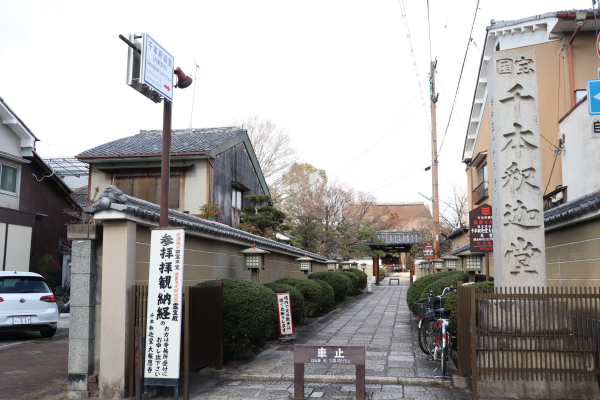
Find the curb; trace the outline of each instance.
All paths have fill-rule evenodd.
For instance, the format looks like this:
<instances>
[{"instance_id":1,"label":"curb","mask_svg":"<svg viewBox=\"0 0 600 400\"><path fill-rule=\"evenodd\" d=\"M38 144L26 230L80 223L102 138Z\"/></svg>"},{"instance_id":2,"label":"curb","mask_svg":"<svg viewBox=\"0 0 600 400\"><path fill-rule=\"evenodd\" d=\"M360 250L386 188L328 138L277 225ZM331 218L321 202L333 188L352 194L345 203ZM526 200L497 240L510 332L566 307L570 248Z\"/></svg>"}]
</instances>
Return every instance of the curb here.
<instances>
[{"instance_id":1,"label":"curb","mask_svg":"<svg viewBox=\"0 0 600 400\"><path fill-rule=\"evenodd\" d=\"M406 385L411 386L419 385L424 386L449 387L454 386L453 379L420 378L400 377L382 377L366 376L366 384ZM294 374L288 374L224 374L222 379L235 380L277 381L294 381ZM332 383L355 383L355 377L346 375L304 375L304 382Z\"/></svg>"}]
</instances>

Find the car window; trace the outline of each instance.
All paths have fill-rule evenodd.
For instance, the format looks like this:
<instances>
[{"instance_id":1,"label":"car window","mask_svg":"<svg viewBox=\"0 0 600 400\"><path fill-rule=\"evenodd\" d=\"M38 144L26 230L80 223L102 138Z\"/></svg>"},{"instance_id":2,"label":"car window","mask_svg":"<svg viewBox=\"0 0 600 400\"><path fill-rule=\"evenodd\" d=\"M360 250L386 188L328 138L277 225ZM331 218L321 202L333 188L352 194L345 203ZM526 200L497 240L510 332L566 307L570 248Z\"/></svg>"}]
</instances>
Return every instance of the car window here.
<instances>
[{"instance_id":1,"label":"car window","mask_svg":"<svg viewBox=\"0 0 600 400\"><path fill-rule=\"evenodd\" d=\"M43 278L35 277L0 277L0 293L51 293Z\"/></svg>"}]
</instances>

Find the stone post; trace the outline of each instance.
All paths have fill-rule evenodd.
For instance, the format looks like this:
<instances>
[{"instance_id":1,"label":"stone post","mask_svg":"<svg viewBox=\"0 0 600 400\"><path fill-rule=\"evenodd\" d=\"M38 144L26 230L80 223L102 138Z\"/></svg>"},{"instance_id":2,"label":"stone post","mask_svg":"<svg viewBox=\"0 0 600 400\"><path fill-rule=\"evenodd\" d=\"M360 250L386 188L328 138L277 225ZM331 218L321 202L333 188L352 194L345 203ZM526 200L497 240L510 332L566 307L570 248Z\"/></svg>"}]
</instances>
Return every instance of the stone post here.
<instances>
[{"instance_id":1,"label":"stone post","mask_svg":"<svg viewBox=\"0 0 600 400\"><path fill-rule=\"evenodd\" d=\"M487 71L489 108L492 188L493 192L495 282L499 286L546 286L545 244L543 212L543 191L538 103L537 74L535 50L518 50L495 51Z\"/></svg>"},{"instance_id":2,"label":"stone post","mask_svg":"<svg viewBox=\"0 0 600 400\"><path fill-rule=\"evenodd\" d=\"M101 239L102 227L94 225L69 225L67 230L68 238L72 240L72 247L70 305L69 351L68 362L68 391L88 391L88 374L94 373L95 314L96 308L96 277L98 265L97 249Z\"/></svg>"},{"instance_id":3,"label":"stone post","mask_svg":"<svg viewBox=\"0 0 600 400\"><path fill-rule=\"evenodd\" d=\"M126 393L129 362L128 355L128 349L130 330L130 291L135 282L136 230L136 222L122 219L108 220L103 220L104 230L103 253L101 325L100 344L100 372L99 379L100 397L104 399L123 399Z\"/></svg>"}]
</instances>

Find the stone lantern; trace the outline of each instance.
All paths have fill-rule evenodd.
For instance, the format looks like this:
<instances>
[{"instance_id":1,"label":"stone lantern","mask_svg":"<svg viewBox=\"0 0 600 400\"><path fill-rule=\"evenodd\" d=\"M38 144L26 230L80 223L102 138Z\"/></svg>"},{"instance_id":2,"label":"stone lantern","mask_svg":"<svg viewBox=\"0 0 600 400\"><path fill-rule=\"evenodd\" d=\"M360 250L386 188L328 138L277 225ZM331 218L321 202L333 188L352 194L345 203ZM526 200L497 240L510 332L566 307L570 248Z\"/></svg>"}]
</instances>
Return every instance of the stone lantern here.
<instances>
[{"instance_id":1,"label":"stone lantern","mask_svg":"<svg viewBox=\"0 0 600 400\"><path fill-rule=\"evenodd\" d=\"M259 283L259 269L265 270L265 254L270 254L270 252L256 247L254 243L253 247L240 251L240 253L244 254L245 260L245 265L246 269L251 270L251 281L254 282Z\"/></svg>"}]
</instances>

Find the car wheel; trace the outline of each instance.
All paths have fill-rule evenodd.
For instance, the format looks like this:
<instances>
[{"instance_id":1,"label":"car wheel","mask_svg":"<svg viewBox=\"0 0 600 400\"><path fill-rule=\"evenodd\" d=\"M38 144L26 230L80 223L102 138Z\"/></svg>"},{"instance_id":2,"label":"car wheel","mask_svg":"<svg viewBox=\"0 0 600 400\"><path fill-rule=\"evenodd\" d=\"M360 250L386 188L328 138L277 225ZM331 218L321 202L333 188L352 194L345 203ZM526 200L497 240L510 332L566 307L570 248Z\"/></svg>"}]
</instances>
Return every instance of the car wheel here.
<instances>
[{"instance_id":1,"label":"car wheel","mask_svg":"<svg viewBox=\"0 0 600 400\"><path fill-rule=\"evenodd\" d=\"M58 329L53 329L49 327L44 327L40 329L40 333L42 337L49 338L54 336L57 330Z\"/></svg>"}]
</instances>

